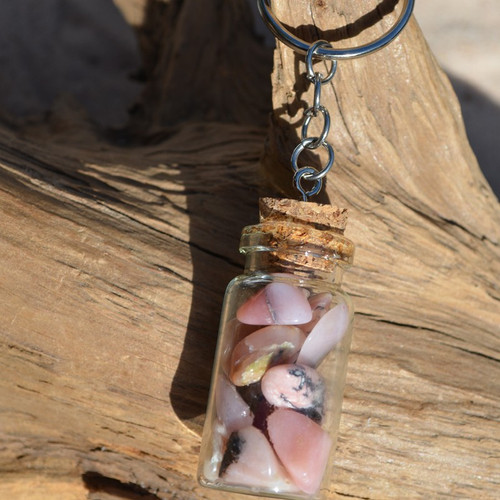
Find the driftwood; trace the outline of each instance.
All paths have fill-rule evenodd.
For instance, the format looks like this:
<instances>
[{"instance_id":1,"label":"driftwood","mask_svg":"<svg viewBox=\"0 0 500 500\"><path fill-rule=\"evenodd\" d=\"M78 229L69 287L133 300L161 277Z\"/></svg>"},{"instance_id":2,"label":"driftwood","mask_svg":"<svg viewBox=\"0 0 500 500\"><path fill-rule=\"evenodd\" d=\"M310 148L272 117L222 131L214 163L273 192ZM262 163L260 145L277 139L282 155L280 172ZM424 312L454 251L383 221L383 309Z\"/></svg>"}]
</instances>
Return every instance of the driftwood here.
<instances>
[{"instance_id":1,"label":"driftwood","mask_svg":"<svg viewBox=\"0 0 500 500\"><path fill-rule=\"evenodd\" d=\"M271 51L255 37L246 3L238 0L147 2L120 0L125 12L146 9L138 35L144 52L146 89L126 132L105 134L70 107L53 111L45 123L0 128L0 366L0 498L109 499L113 498L230 499L236 496L199 488L194 478L221 303L226 283L242 269L237 249L240 228L257 220L257 196L279 190L292 194L288 158L297 141L300 114L312 91L304 86L300 58L280 45L275 52L271 102ZM353 296L357 314L331 498L496 498L500 480L499 453L499 213L497 200L483 178L467 142L456 98L429 51L414 19L395 43L371 57L339 63L338 73L324 95L333 120L330 136L337 157L323 199L352 209L347 234L357 245L355 265L345 278L345 289ZM322 37L343 44L359 43L374 36L394 21L395 2L362 2L363 7L320 1L273 1L279 17L306 38ZM266 116L273 109L269 131Z\"/></svg>"}]
</instances>

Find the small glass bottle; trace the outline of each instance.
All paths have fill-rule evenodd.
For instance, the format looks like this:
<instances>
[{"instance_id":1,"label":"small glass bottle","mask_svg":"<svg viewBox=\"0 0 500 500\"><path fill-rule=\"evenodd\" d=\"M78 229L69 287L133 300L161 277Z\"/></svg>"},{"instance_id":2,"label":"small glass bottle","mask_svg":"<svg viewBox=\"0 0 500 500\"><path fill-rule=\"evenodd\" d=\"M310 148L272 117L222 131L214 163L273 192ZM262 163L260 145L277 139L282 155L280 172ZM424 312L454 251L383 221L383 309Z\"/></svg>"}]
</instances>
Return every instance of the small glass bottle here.
<instances>
[{"instance_id":1,"label":"small glass bottle","mask_svg":"<svg viewBox=\"0 0 500 500\"><path fill-rule=\"evenodd\" d=\"M347 358L351 340L352 307L349 298L341 289L342 272L352 261L354 245L342 235L345 223L344 212L334 207L307 202L266 198L260 201L261 223L243 228L240 251L246 255L245 271L228 285L224 301L210 394L200 453L198 480L203 486L241 493L291 499L318 499L328 487L341 410Z\"/></svg>"}]
</instances>

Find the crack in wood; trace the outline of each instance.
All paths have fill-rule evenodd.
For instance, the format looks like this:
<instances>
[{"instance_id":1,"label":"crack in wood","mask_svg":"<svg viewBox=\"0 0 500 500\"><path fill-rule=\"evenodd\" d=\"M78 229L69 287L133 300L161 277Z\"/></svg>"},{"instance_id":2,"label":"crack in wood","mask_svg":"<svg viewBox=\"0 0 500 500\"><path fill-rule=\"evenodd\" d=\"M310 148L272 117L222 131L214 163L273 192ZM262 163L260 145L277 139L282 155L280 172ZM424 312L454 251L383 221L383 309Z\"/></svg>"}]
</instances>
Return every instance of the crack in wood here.
<instances>
[{"instance_id":1,"label":"crack in wood","mask_svg":"<svg viewBox=\"0 0 500 500\"><path fill-rule=\"evenodd\" d=\"M93 494L100 493L104 493L118 498L130 500L164 500L164 499L146 488L130 482L124 482L114 478L105 476L97 472L89 471L82 474L82 479L89 492L89 499L97 498Z\"/></svg>"}]
</instances>

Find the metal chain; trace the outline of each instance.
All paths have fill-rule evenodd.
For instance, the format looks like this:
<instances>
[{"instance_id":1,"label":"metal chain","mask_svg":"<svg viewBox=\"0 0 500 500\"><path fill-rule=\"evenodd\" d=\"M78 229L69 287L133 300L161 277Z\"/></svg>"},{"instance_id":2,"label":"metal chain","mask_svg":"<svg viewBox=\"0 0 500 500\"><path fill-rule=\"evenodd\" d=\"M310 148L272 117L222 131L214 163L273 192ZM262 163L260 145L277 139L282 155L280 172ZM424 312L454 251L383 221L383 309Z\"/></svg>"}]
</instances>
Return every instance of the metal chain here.
<instances>
[{"instance_id":1,"label":"metal chain","mask_svg":"<svg viewBox=\"0 0 500 500\"><path fill-rule=\"evenodd\" d=\"M332 167L334 160L334 150L327 141L330 124L330 118L327 109L321 105L321 87L332 79L335 73L338 59L349 59L368 55L384 47L394 40L405 27L411 16L415 0L402 0L402 10L395 24L386 32L374 41L360 46L347 48L333 48L331 44L323 40L310 44L292 34L275 16L271 8L271 0L257 0L258 9L264 21L276 38L297 52L306 55L307 78L314 84L314 92L313 105L305 110L301 141L292 153L291 162L294 173L294 183L306 202L308 197L316 194L321 190L323 178ZM323 169L319 170L311 166L298 167L298 158L304 149L314 150L321 146L327 149L329 156L327 164ZM325 78L313 69L313 62L314 58L333 62L329 73ZM318 137L308 136L310 122L320 114L322 115L323 123L323 130ZM314 182L312 189L307 190L302 185L303 180Z\"/></svg>"},{"instance_id":2,"label":"metal chain","mask_svg":"<svg viewBox=\"0 0 500 500\"><path fill-rule=\"evenodd\" d=\"M332 60L332 66L325 78L320 72L315 72L313 68L313 60L316 56L317 50L321 47L332 47L327 41L319 40L308 48L306 56L307 79L313 83L314 89L313 105L304 110L304 121L301 133L301 140L294 150L291 157L291 165L294 171L294 182L297 189L302 195L304 202L307 198L316 194L321 190L323 179L333 166L334 160L334 151L331 145L327 142L327 138L330 127L330 116L328 111L321 103L321 92L322 86L330 82L336 72L337 64L336 60ZM312 150L320 147L324 147L327 151L329 156L327 164L320 170L312 166L298 167L298 159L300 155L305 149ZM309 136L308 133L310 124L313 119L321 117L323 121L323 128L321 133L317 136ZM315 182L310 190L305 189L302 185L303 180Z\"/></svg>"}]
</instances>

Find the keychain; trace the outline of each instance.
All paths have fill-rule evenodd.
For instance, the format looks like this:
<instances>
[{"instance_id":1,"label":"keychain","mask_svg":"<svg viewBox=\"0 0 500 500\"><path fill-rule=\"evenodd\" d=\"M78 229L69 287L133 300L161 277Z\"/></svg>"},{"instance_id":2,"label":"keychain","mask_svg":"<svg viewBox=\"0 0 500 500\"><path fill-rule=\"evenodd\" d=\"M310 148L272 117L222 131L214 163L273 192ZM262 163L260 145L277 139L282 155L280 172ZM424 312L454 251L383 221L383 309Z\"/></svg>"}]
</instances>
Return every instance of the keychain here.
<instances>
[{"instance_id":1,"label":"keychain","mask_svg":"<svg viewBox=\"0 0 500 500\"><path fill-rule=\"evenodd\" d=\"M397 22L385 35L373 42L356 48L336 49L324 39L310 44L294 36L281 25L272 12L270 0L257 0L262 17L277 39L305 56L307 77L314 87L313 104L305 110L300 142L291 154L293 180L302 200L264 198L260 200L260 223L243 228L239 249L246 257L244 272L229 283L224 299L210 393L200 453L198 480L204 486L234 492L288 499L318 499L328 490L340 417L353 313L350 299L341 288L342 273L352 262L354 246L343 234L346 222L346 210L307 201L321 190L324 178L334 164L334 150L327 140L330 124L329 112L321 101L321 88L333 78L337 68L337 61L367 55L387 45L401 32L411 16L414 0L403 0L402 12ZM300 167L298 161L302 151L323 148L329 153L326 164L321 170L311 166ZM333 61L326 77L313 70L313 62L318 59ZM317 118L322 119L323 129L317 136L309 136L310 122ZM303 183L313 183L308 190Z\"/></svg>"}]
</instances>

